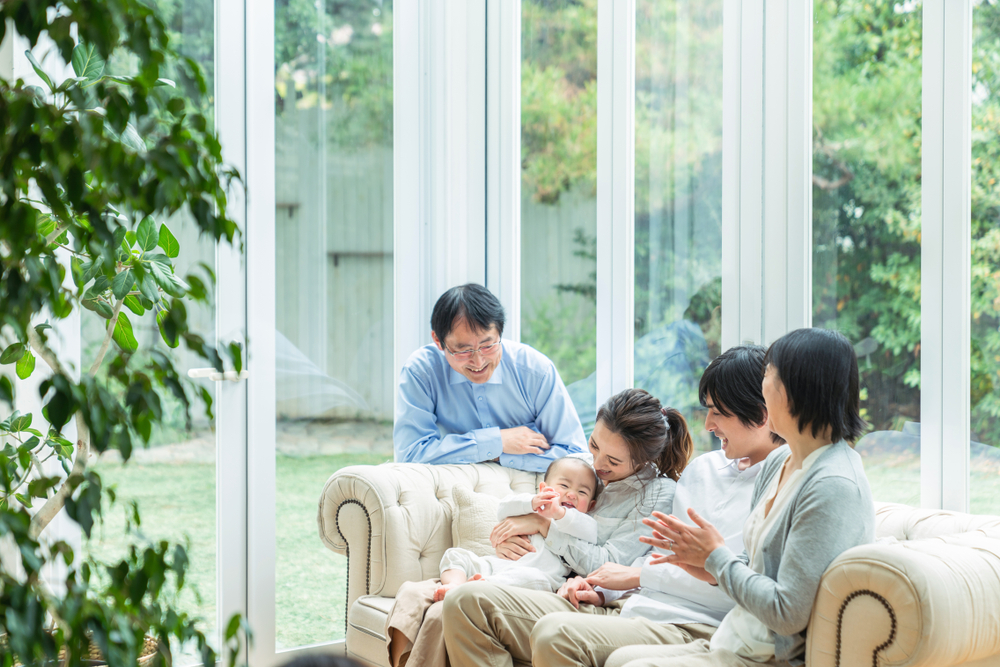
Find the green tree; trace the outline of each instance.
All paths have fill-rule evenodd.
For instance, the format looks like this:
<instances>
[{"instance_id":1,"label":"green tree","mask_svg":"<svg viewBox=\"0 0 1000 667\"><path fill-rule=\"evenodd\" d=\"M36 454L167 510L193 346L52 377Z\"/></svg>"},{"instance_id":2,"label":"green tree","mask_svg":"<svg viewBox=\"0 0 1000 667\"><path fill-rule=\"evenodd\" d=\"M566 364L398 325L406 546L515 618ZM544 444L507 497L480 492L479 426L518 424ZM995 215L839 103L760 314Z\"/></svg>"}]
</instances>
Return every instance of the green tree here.
<instances>
[{"instance_id":1,"label":"green tree","mask_svg":"<svg viewBox=\"0 0 1000 667\"><path fill-rule=\"evenodd\" d=\"M839 329L855 344L867 340L861 362L862 381L866 391L866 417L876 429L893 429L898 415L919 421L920 258L921 80L921 14L919 6L902 11L892 2L865 3L852 0L822 0L815 3L814 68L814 177L813 200L814 280L814 325Z\"/></svg>"}]
</instances>

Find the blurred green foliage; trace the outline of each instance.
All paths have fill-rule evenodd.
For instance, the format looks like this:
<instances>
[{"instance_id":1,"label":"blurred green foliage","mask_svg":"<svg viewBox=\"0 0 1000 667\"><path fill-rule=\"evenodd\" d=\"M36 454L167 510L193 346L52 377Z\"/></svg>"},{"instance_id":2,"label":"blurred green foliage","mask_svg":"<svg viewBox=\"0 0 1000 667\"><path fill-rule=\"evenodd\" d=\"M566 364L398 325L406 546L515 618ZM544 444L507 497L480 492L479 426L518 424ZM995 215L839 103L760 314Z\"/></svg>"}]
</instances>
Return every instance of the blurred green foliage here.
<instances>
[{"instance_id":1,"label":"blurred green foliage","mask_svg":"<svg viewBox=\"0 0 1000 667\"><path fill-rule=\"evenodd\" d=\"M276 110L280 124L288 111L319 108L326 112L326 142L332 147L349 150L392 145L393 87L393 27L392 4L389 0L335 1L326 0L318 4L313 0L276 0L275 5L275 64Z\"/></svg>"}]
</instances>

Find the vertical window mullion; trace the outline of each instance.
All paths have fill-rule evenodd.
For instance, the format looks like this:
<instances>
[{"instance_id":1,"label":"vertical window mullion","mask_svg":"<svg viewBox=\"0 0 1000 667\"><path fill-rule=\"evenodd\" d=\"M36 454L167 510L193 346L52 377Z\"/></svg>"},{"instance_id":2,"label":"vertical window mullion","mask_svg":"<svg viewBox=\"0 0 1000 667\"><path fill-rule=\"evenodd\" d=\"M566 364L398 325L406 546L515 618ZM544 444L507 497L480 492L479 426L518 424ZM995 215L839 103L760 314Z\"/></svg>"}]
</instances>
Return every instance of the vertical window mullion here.
<instances>
[{"instance_id":1,"label":"vertical window mullion","mask_svg":"<svg viewBox=\"0 0 1000 667\"><path fill-rule=\"evenodd\" d=\"M763 292L763 200L764 174L764 0L744 0L742 9L741 26L740 163L739 249L740 265L739 335L737 343L745 341L762 342Z\"/></svg>"},{"instance_id":2,"label":"vertical window mullion","mask_svg":"<svg viewBox=\"0 0 1000 667\"><path fill-rule=\"evenodd\" d=\"M742 293L741 274L741 226L740 222L741 192L741 152L742 38L742 0L723 0L723 132L722 173L723 186L722 199L722 258L721 265L722 287L722 318L721 349L725 350L741 343L740 306Z\"/></svg>"},{"instance_id":3,"label":"vertical window mullion","mask_svg":"<svg viewBox=\"0 0 1000 667\"><path fill-rule=\"evenodd\" d=\"M217 466L216 498L217 572L217 628L224 628L227 621L235 612L247 616L248 558L247 427L248 423L247 386L245 382L227 387L221 382L217 390L216 424L218 459L227 463ZM247 175L246 36L246 0L220 0L216 5L216 84L217 128L225 162ZM247 332L246 273L241 249L218 243L216 250L217 271L216 338L222 342L231 331ZM246 230L246 197L238 187L231 192L228 211L240 228Z\"/></svg>"},{"instance_id":4,"label":"vertical window mullion","mask_svg":"<svg viewBox=\"0 0 1000 667\"><path fill-rule=\"evenodd\" d=\"M968 512L969 496L970 402L969 383L970 350L971 180L971 70L972 8L970 0L928 0L923 4L924 24L922 199L921 366L921 502L925 506Z\"/></svg>"},{"instance_id":5,"label":"vertical window mullion","mask_svg":"<svg viewBox=\"0 0 1000 667\"><path fill-rule=\"evenodd\" d=\"M634 225L635 29L635 0L598 0L598 51L597 106L598 110L597 171L597 404L601 403L615 393L631 386L633 382L634 298Z\"/></svg>"},{"instance_id":6,"label":"vertical window mullion","mask_svg":"<svg viewBox=\"0 0 1000 667\"><path fill-rule=\"evenodd\" d=\"M813 1L788 0L787 36L788 48L787 77L788 132L787 149L787 224L786 237L787 259L786 314L788 330L812 326L812 97Z\"/></svg>"},{"instance_id":7,"label":"vertical window mullion","mask_svg":"<svg viewBox=\"0 0 1000 667\"><path fill-rule=\"evenodd\" d=\"M504 304L507 315L504 336L511 340L520 341L521 299L521 97L521 0L487 0L487 99L486 119L487 133L486 168L487 181L486 224L486 285Z\"/></svg>"}]
</instances>

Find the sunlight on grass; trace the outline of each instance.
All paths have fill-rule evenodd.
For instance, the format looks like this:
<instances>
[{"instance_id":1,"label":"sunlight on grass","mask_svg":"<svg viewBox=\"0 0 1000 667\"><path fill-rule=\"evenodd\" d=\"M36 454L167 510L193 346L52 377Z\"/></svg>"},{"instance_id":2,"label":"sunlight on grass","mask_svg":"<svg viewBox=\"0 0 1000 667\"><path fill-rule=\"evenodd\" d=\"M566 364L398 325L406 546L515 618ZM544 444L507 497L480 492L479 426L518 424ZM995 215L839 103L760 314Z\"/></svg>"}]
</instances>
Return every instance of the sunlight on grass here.
<instances>
[{"instance_id":1,"label":"sunlight on grass","mask_svg":"<svg viewBox=\"0 0 1000 667\"><path fill-rule=\"evenodd\" d=\"M328 550L319 539L316 517L318 500L326 479L340 468L352 465L377 464L392 458L384 454L353 453L302 458L277 455L277 519L276 608L278 649L344 638L344 607L346 596L346 559ZM103 525L95 528L94 537L84 546L96 557L105 561L118 557L124 548L125 501L136 500L140 507L143 537L153 540L165 539L189 545L190 569L186 589L181 596L178 608L204 620L203 629L213 642L216 623L216 556L215 465L190 463L129 464L98 463L93 466L107 485L115 485L120 503L107 514Z\"/></svg>"}]
</instances>

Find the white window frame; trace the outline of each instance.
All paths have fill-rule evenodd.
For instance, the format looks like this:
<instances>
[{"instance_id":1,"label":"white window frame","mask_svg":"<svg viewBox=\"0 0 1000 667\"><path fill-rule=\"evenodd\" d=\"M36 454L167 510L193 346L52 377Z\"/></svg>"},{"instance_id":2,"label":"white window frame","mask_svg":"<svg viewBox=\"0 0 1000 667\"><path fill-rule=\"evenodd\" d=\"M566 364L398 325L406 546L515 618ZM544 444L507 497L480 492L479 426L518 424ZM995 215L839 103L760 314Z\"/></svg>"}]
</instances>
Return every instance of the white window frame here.
<instances>
[{"instance_id":1,"label":"white window frame","mask_svg":"<svg viewBox=\"0 0 1000 667\"><path fill-rule=\"evenodd\" d=\"M486 160L486 286L498 297L506 311L504 338L520 342L521 324L520 272L521 268L521 112L521 2L508 0L487 0L487 79L486 116L487 137Z\"/></svg>"},{"instance_id":2,"label":"white window frame","mask_svg":"<svg viewBox=\"0 0 1000 667\"><path fill-rule=\"evenodd\" d=\"M470 282L487 283L487 5L486 0L441 0L434 2L415 0L394 0L394 190L395 376L413 351L430 342L430 316L437 297L450 287Z\"/></svg>"},{"instance_id":3,"label":"white window frame","mask_svg":"<svg viewBox=\"0 0 1000 667\"><path fill-rule=\"evenodd\" d=\"M445 288L468 281L486 283L508 308L507 338L520 337L520 1L495 0L396 0L394 6L394 149L395 357L397 372L412 351L429 341L429 317L434 301ZM724 0L722 334L723 348L747 341L768 343L790 330L811 325L812 244L812 3L793 0ZM924 203L922 301L922 504L968 510L969 428L970 118L971 0L924 0ZM598 402L633 383L634 238L635 0L598 0L598 331ZM253 329L253 322L273 321L273 139L273 82L254 75L247 78L246 134L256 139L246 146L248 185L254 197L247 219L247 261L269 270L248 275L250 333L256 349L253 364L262 366L250 388L250 405L273 405L273 331ZM258 563L247 574L250 617L271 618L270 627L258 625L255 654L263 665L274 663L274 413L250 410L248 475L250 523L246 540ZM250 72L273 71L273 0L247 0L247 67Z\"/></svg>"},{"instance_id":4,"label":"white window frame","mask_svg":"<svg viewBox=\"0 0 1000 667\"><path fill-rule=\"evenodd\" d=\"M723 287L722 349L746 342L768 344L791 330L811 326L812 243L812 0L724 0L723 233L722 266Z\"/></svg>"},{"instance_id":5,"label":"white window frame","mask_svg":"<svg viewBox=\"0 0 1000 667\"><path fill-rule=\"evenodd\" d=\"M635 165L634 148L635 124L635 0L598 0L597 75L597 249L597 406L613 395L633 385L634 349L634 207Z\"/></svg>"},{"instance_id":6,"label":"white window frame","mask_svg":"<svg viewBox=\"0 0 1000 667\"><path fill-rule=\"evenodd\" d=\"M216 387L216 537L217 541L216 576L217 603L216 620L221 648L228 620L236 613L246 616L248 589L248 475L247 423L248 419L248 382L217 382ZM234 167L242 174L247 174L245 23L245 0L217 0L215 8L216 72L215 82L216 124L225 163ZM246 267L241 249L225 243L216 245L216 340L222 343L239 339L246 351L247 301ZM227 212L240 228L246 230L246 197L243 188L237 184L229 194ZM246 357L243 361L249 371L251 361Z\"/></svg>"},{"instance_id":7,"label":"white window frame","mask_svg":"<svg viewBox=\"0 0 1000 667\"><path fill-rule=\"evenodd\" d=\"M965 512L969 511L971 316L971 124L972 0L923 0L922 149L921 356L921 505Z\"/></svg>"}]
</instances>

